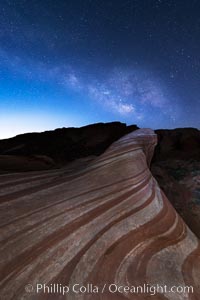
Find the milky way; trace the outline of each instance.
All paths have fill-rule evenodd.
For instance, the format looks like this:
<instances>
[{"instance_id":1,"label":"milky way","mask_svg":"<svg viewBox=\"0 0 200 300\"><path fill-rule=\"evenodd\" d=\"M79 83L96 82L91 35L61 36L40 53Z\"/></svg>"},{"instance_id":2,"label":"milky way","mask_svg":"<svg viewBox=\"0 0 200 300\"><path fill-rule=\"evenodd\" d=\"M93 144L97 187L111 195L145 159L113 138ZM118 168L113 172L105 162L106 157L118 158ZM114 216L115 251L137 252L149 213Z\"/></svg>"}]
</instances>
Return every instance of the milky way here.
<instances>
[{"instance_id":1,"label":"milky way","mask_svg":"<svg viewBox=\"0 0 200 300\"><path fill-rule=\"evenodd\" d=\"M50 129L63 126L78 126L101 121L105 122L117 120L130 124L135 122L141 127L166 128L200 126L199 110L200 106L200 53L200 24L199 20L200 2L193 0L188 2L166 1L132 1L128 0L118 1L77 1L12 1L6 0L1 4L0 35L0 126L6 129L0 137L11 136L21 132Z\"/></svg>"}]
</instances>

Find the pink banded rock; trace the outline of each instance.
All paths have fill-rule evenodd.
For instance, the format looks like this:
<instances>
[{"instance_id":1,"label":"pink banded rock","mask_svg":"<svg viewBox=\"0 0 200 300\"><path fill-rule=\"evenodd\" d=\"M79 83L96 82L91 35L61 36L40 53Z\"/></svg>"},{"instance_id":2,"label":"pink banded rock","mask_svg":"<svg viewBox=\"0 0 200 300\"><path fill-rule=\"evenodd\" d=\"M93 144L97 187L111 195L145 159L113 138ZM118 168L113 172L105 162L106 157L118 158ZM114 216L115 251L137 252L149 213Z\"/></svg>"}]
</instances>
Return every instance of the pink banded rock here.
<instances>
[{"instance_id":1,"label":"pink banded rock","mask_svg":"<svg viewBox=\"0 0 200 300\"><path fill-rule=\"evenodd\" d=\"M129 134L112 144L102 155L88 163L83 160L82 165L58 170L1 175L0 189L1 217L0 223L1 229L1 284L1 300L18 299L134 299L200 299L199 281L200 277L200 248L198 240L181 219L158 186L148 167L150 163L157 140L156 134L151 129L142 129ZM76 293L71 291L65 295L31 292L26 292L25 285L30 284L35 288L37 284L73 286L77 283L81 286L97 286L101 290L105 283L106 287L103 293ZM169 289L174 286L193 286L194 293L170 292L157 293L153 296L148 293L129 293L122 291L111 293L108 288L112 284L124 287L151 285L166 285Z\"/></svg>"}]
</instances>

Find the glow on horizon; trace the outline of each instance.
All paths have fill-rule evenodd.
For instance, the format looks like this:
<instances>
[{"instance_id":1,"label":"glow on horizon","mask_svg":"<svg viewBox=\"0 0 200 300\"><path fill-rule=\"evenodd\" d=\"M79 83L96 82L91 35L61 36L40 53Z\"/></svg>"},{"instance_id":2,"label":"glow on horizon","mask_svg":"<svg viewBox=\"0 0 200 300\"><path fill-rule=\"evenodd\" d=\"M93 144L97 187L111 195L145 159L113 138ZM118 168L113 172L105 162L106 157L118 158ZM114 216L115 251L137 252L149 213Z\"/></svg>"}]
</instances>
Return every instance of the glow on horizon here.
<instances>
[{"instance_id":1,"label":"glow on horizon","mask_svg":"<svg viewBox=\"0 0 200 300\"><path fill-rule=\"evenodd\" d=\"M59 116L59 118L54 116L38 114L20 114L22 115L16 114L11 114L13 115L1 116L0 119L0 139L5 139L13 137L20 134L32 132L40 132L49 130L53 130L57 128L66 127L78 127L83 126L81 121L77 118L67 117L69 116L64 117Z\"/></svg>"}]
</instances>

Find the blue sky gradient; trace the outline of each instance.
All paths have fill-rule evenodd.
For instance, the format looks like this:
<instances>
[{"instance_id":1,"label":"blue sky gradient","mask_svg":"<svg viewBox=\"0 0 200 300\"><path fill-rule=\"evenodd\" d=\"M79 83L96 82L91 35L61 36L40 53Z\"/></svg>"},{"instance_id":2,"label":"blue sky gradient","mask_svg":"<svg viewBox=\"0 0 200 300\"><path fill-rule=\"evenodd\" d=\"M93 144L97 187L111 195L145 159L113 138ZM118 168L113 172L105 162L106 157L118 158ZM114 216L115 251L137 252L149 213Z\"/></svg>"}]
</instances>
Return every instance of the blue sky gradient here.
<instances>
[{"instance_id":1,"label":"blue sky gradient","mask_svg":"<svg viewBox=\"0 0 200 300\"><path fill-rule=\"evenodd\" d=\"M198 1L193 0L187 3L179 3L175 1L142 1L78 1L17 1L13 2L7 0L1 6L0 37L0 139L10 137L20 133L49 130L59 127L81 126L92 123L101 122L120 121L129 124L136 124L140 127L163 128L188 127L200 127L199 113L200 109L200 43L199 39L200 25L197 12L200 7Z\"/></svg>"}]
</instances>

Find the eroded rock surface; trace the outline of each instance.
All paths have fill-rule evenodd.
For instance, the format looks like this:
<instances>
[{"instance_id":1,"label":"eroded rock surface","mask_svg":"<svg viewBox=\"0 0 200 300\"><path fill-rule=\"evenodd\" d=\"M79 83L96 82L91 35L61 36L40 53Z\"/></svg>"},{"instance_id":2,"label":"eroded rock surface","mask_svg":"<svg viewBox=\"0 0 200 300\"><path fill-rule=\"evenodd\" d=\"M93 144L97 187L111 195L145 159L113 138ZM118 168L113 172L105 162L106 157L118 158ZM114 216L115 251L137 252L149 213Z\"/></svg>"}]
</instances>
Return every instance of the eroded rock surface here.
<instances>
[{"instance_id":1,"label":"eroded rock surface","mask_svg":"<svg viewBox=\"0 0 200 300\"><path fill-rule=\"evenodd\" d=\"M93 124L77 128L60 128L53 131L47 131L39 133L29 133L16 136L8 139L0 140L0 155L7 155L7 161L9 156L21 157L28 160L33 157L37 156L45 156L54 161L59 167L66 163L73 160L92 155L99 155L103 153L110 144L127 134L139 128L135 125L127 126L125 123L115 122L110 123L101 123ZM2 169L1 160L0 162L0 170ZM40 163L39 169L40 171L42 165ZM34 164L32 170L36 169ZM18 171L22 171L20 167ZM46 164L43 168L46 169ZM4 170L6 161L4 163ZM24 168L26 168L25 164Z\"/></svg>"},{"instance_id":2,"label":"eroded rock surface","mask_svg":"<svg viewBox=\"0 0 200 300\"><path fill-rule=\"evenodd\" d=\"M168 160L164 161L156 162L151 166L151 171L157 180L160 186L165 193L172 204L193 232L200 238L200 161L192 160Z\"/></svg>"},{"instance_id":3,"label":"eroded rock surface","mask_svg":"<svg viewBox=\"0 0 200 300\"><path fill-rule=\"evenodd\" d=\"M152 157L157 138L154 132L148 128L130 133L114 143L101 156L87 161L81 161L81 167L77 165L57 170L1 175L0 182L1 192L0 196L2 215L0 220L1 232L1 299L88 299L100 299L104 300L121 299L148 299L165 300L200 299L199 283L200 275L200 246L197 238L184 223L161 190L152 175L148 167ZM110 293L106 288L104 293L92 294L82 294L70 293L64 296L56 294L43 294L29 293L25 291L25 285L30 284L35 287L37 283L44 284L60 284L72 286L76 283L85 286L89 283L100 287L114 283L119 286L160 285L165 285L169 288L188 285L194 287L194 293L158 293L152 297L149 293L138 294L122 293Z\"/></svg>"},{"instance_id":4,"label":"eroded rock surface","mask_svg":"<svg viewBox=\"0 0 200 300\"><path fill-rule=\"evenodd\" d=\"M180 160L191 160L191 159L195 160L200 161L200 130L193 128L179 128L175 129L170 129L172 130L162 129L155 131L158 136L158 144L155 150L154 157L154 161L172 160L176 159Z\"/></svg>"}]
</instances>

